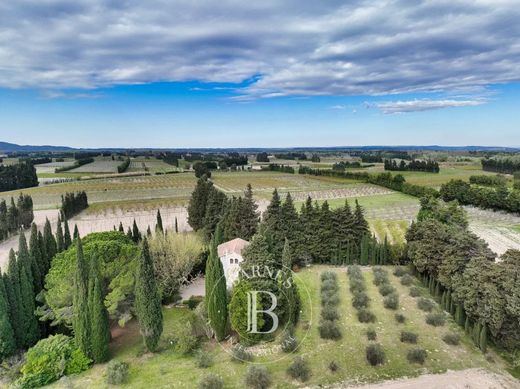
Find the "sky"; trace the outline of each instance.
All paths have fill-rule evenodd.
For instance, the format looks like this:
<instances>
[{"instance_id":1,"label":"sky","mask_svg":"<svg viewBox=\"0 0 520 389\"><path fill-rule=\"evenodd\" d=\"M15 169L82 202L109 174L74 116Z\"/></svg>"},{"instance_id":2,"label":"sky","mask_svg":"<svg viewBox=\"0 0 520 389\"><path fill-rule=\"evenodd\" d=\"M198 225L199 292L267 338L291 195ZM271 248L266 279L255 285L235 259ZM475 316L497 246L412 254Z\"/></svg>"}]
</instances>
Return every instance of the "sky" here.
<instances>
[{"instance_id":1,"label":"sky","mask_svg":"<svg viewBox=\"0 0 520 389\"><path fill-rule=\"evenodd\" d=\"M34 145L47 144L81 147L259 147L395 145L469 145L520 146L520 0L341 1L245 1L89 0L19 0L0 2L0 141Z\"/></svg>"}]
</instances>

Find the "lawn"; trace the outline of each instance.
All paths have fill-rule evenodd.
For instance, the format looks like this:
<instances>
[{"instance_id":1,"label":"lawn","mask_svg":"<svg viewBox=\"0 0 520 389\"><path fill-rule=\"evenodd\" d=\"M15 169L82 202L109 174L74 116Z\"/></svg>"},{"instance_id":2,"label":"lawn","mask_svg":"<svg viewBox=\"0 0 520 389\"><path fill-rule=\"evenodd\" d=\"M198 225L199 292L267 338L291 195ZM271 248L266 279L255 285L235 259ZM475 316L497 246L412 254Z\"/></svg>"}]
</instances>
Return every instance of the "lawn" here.
<instances>
[{"instance_id":1,"label":"lawn","mask_svg":"<svg viewBox=\"0 0 520 389\"><path fill-rule=\"evenodd\" d=\"M397 324L394 317L395 311L384 309L381 297L372 282L373 278L372 272L368 269L364 273L371 302L371 310L377 315L377 322L372 326L377 332L377 342L383 346L387 360L383 366L371 367L365 359L365 348L369 342L365 334L370 325L359 323L351 299L345 268L332 268L324 266L313 266L298 273L297 279L303 299L303 311L296 333L298 339L303 340L296 354L305 356L313 372L310 379L305 385L289 379L285 371L294 355L282 354L275 342L264 344L255 349L264 351L261 356L256 356L253 362L265 365L271 373L275 388L284 388L331 384L344 381L350 383L370 383L404 376L411 377L430 372L435 373L481 366L499 372L501 363L490 364L450 318L445 327L431 327L425 323L425 314L416 307L415 299L409 296L407 287L402 286L394 275L390 276L391 282L398 290L401 301L400 312L407 316L406 324ZM133 322L112 341L111 349L114 359L127 361L130 365L130 381L125 387L134 388L194 388L202 376L209 372L216 373L224 379L226 388L243 388L243 377L248 364L233 362L226 350L231 346L227 342L221 345L207 341L201 345L203 351L214 356L214 365L207 369L197 368L194 356L181 356L174 351L170 342L180 325L193 313L185 308L164 309L165 327L160 352L154 355L143 354L137 327ZM337 273L340 289L339 293L341 300L339 307L341 328L343 336L339 341L321 340L318 333L320 306L319 289L320 285L319 274L327 269ZM71 377L69 382L56 382L52 388L63 388L70 384L76 387L105 388L104 365L100 365L76 377ZM418 344L429 352L425 366L409 364L405 356L411 346L399 341L402 329L420 334ZM440 339L448 330L458 333L464 338L461 346L448 346ZM327 367L332 360L340 367L337 372L331 373Z\"/></svg>"}]
</instances>

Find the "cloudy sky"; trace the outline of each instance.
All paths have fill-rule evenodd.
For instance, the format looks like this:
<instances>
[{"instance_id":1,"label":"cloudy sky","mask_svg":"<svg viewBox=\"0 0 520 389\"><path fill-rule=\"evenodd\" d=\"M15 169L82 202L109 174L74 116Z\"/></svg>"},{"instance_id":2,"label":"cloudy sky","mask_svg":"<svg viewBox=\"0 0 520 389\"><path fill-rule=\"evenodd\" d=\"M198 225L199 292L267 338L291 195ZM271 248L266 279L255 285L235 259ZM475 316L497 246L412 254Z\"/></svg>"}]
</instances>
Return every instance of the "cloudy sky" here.
<instances>
[{"instance_id":1,"label":"cloudy sky","mask_svg":"<svg viewBox=\"0 0 520 389\"><path fill-rule=\"evenodd\" d=\"M341 1L249 1L85 0L19 0L0 2L0 140L26 144L54 144L89 147L100 146L157 147L303 146L387 144L498 145L520 146L520 0Z\"/></svg>"}]
</instances>

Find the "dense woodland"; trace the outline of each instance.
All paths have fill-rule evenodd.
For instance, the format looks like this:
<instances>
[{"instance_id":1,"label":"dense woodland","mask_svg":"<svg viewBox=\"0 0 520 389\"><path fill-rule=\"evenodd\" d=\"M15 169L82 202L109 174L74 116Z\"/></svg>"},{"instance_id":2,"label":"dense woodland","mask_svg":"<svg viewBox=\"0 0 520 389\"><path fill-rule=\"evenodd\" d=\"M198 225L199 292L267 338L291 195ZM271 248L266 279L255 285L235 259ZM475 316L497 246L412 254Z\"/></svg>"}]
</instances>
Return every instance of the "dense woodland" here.
<instances>
[{"instance_id":1,"label":"dense woodland","mask_svg":"<svg viewBox=\"0 0 520 389\"><path fill-rule=\"evenodd\" d=\"M488 171L506 174L513 174L516 172L520 171L520 161L518 158L506 157L497 157L495 158L490 158L482 159L481 164L482 162L482 167L484 171Z\"/></svg>"},{"instance_id":2,"label":"dense woodland","mask_svg":"<svg viewBox=\"0 0 520 389\"><path fill-rule=\"evenodd\" d=\"M32 198L28 195L20 194L16 202L12 196L9 204L4 200L0 200L0 241L1 241L17 233L22 229L29 228L34 218L33 209L33 203Z\"/></svg>"},{"instance_id":3,"label":"dense woodland","mask_svg":"<svg viewBox=\"0 0 520 389\"><path fill-rule=\"evenodd\" d=\"M24 161L19 163L11 165L0 165L0 192L26 188L38 186L38 180L35 167L30 161Z\"/></svg>"},{"instance_id":4,"label":"dense woodland","mask_svg":"<svg viewBox=\"0 0 520 389\"><path fill-rule=\"evenodd\" d=\"M399 164L395 160L384 159L384 169L390 171L418 171L423 172L438 173L440 170L438 162L430 160L425 161L417 160L412 160L407 163L402 159Z\"/></svg>"}]
</instances>

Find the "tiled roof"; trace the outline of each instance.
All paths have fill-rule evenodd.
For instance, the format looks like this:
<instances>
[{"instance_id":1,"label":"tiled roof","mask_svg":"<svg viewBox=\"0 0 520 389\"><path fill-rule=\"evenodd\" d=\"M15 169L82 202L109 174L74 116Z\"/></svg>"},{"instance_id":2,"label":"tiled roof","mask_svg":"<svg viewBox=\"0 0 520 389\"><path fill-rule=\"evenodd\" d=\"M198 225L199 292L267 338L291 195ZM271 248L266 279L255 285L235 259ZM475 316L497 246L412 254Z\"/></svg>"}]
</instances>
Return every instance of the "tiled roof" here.
<instances>
[{"instance_id":1,"label":"tiled roof","mask_svg":"<svg viewBox=\"0 0 520 389\"><path fill-rule=\"evenodd\" d=\"M239 238L235 238L235 239L229 241L221 244L218 247L218 257L222 257L227 254L233 253L238 254L240 254L243 248L247 247L249 244L249 242L243 239Z\"/></svg>"}]
</instances>

